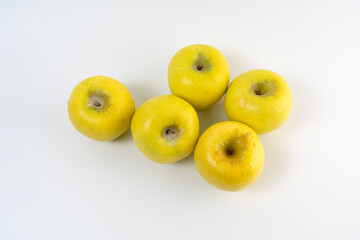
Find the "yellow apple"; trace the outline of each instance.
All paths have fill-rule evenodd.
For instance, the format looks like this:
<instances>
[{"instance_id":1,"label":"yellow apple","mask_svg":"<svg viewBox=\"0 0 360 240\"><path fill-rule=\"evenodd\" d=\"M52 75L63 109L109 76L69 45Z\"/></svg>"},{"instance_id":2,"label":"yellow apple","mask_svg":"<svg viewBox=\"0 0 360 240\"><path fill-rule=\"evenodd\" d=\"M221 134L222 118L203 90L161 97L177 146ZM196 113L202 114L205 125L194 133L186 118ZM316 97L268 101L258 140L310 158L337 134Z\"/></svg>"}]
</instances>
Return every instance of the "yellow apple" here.
<instances>
[{"instance_id":1,"label":"yellow apple","mask_svg":"<svg viewBox=\"0 0 360 240\"><path fill-rule=\"evenodd\" d=\"M72 124L79 132L88 137L100 141L109 141L118 137L122 134L129 128L131 120L135 110L135 105L132 96L126 87L121 83L113 78L102 76L93 76L79 83L72 92L68 104L68 114Z\"/></svg>"},{"instance_id":2,"label":"yellow apple","mask_svg":"<svg viewBox=\"0 0 360 240\"><path fill-rule=\"evenodd\" d=\"M131 124L131 130L133 138L137 146L144 155L150 159L158 163L172 163L181 160L190 154L193 150L198 138L199 130L199 122L197 114L193 107L181 98L171 95L163 95L151 99L142 104L134 114Z\"/></svg>"},{"instance_id":3,"label":"yellow apple","mask_svg":"<svg viewBox=\"0 0 360 240\"><path fill-rule=\"evenodd\" d=\"M178 51L173 57L170 62L168 70L168 76L169 86L172 94L182 98L188 102L197 110L207 109L216 103L223 95L229 83L229 67L225 58L221 52L211 46L200 44L194 44L186 47Z\"/></svg>"},{"instance_id":4,"label":"yellow apple","mask_svg":"<svg viewBox=\"0 0 360 240\"><path fill-rule=\"evenodd\" d=\"M232 81L225 95L224 103L226 114L229 120L241 122L251 127L256 133L261 134L267 133L278 128L286 121L290 114L292 107L292 95L289 87L287 83L279 74L266 70L257 69L246 72L240 75Z\"/></svg>"},{"instance_id":5,"label":"yellow apple","mask_svg":"<svg viewBox=\"0 0 360 240\"><path fill-rule=\"evenodd\" d=\"M262 144L256 133L250 128L242 123L231 121L227 121L214 124L205 131L201 136L195 148L194 157L196 167L200 175L210 184L220 189L228 191L238 191L244 188L254 182L260 174L263 168L264 162L264 152Z\"/></svg>"}]
</instances>

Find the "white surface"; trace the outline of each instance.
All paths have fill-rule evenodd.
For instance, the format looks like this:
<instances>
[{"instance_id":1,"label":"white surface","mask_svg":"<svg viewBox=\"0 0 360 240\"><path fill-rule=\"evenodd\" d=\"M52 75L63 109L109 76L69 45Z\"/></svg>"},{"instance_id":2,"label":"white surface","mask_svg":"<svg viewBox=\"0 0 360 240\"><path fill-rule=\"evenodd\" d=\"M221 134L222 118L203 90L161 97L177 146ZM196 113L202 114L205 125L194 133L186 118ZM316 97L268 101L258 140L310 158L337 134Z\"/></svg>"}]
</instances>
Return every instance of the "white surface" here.
<instances>
[{"instance_id":1,"label":"white surface","mask_svg":"<svg viewBox=\"0 0 360 240\"><path fill-rule=\"evenodd\" d=\"M360 136L359 91L360 33L360 1L236 1L220 3L216 1L151 1L147 2L91 1L4 1L0 1L0 99L1 107L0 130L0 239L257 239L360 239L360 187ZM145 158L136 147L129 131L117 141L106 143L97 142L80 135L70 124L67 114L67 101L72 90L78 82L92 75L106 75L118 79L129 88L138 106L147 99L162 94L168 94L167 69L170 59L177 50L192 43L210 44L224 53L230 65L231 80L244 71L256 68L270 69L282 75L288 82L292 90L294 100L293 111L287 123L277 131L261 136L266 155L266 163L262 174L256 182L245 190L235 193L223 192L208 185L197 173L191 156L179 163L168 165L156 164ZM214 108L199 114L202 131L215 122L226 120L221 100Z\"/></svg>"}]
</instances>

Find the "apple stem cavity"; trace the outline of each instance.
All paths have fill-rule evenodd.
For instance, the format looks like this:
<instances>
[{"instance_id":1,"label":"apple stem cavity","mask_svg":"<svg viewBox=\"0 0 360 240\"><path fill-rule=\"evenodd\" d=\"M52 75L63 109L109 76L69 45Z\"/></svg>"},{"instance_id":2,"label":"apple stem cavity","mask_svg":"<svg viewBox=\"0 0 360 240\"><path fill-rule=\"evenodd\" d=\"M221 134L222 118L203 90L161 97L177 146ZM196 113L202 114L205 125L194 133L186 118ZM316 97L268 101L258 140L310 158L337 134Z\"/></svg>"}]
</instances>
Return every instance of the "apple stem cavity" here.
<instances>
[{"instance_id":1,"label":"apple stem cavity","mask_svg":"<svg viewBox=\"0 0 360 240\"><path fill-rule=\"evenodd\" d=\"M254 83L250 88L250 92L257 96L263 97L268 96L270 96L274 94L276 90L276 84L272 81L265 81L258 83Z\"/></svg>"},{"instance_id":2,"label":"apple stem cavity","mask_svg":"<svg viewBox=\"0 0 360 240\"><path fill-rule=\"evenodd\" d=\"M255 94L261 96L259 95L263 95L263 93L259 90L255 90Z\"/></svg>"},{"instance_id":3,"label":"apple stem cavity","mask_svg":"<svg viewBox=\"0 0 360 240\"><path fill-rule=\"evenodd\" d=\"M196 71L201 72L205 72L210 70L211 66L210 61L209 62L208 58L201 54L198 54L198 55L194 62L193 63L193 67Z\"/></svg>"}]
</instances>

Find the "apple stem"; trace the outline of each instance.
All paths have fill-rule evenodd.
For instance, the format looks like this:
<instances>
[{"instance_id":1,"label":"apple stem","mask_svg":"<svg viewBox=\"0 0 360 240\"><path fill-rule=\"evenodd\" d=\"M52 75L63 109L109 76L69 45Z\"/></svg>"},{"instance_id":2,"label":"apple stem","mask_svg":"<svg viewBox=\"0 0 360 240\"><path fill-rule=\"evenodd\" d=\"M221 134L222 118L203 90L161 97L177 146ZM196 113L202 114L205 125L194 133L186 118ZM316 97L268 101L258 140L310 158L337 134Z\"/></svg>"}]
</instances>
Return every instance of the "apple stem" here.
<instances>
[{"instance_id":1,"label":"apple stem","mask_svg":"<svg viewBox=\"0 0 360 240\"><path fill-rule=\"evenodd\" d=\"M230 155L232 155L234 151L234 149L232 148L228 148L227 150L227 154Z\"/></svg>"},{"instance_id":2,"label":"apple stem","mask_svg":"<svg viewBox=\"0 0 360 240\"><path fill-rule=\"evenodd\" d=\"M200 72L203 68L203 65L201 64L197 66L197 68Z\"/></svg>"}]
</instances>

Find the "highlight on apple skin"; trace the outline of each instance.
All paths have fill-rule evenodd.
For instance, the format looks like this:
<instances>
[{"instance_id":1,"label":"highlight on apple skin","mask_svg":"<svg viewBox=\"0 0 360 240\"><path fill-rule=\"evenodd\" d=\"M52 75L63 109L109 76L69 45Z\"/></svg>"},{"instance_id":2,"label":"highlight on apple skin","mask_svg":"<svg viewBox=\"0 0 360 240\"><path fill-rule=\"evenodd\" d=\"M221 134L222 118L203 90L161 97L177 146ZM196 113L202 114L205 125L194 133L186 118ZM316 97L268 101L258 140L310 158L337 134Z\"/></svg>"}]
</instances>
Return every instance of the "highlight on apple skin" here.
<instances>
[{"instance_id":1,"label":"highlight on apple skin","mask_svg":"<svg viewBox=\"0 0 360 240\"><path fill-rule=\"evenodd\" d=\"M68 104L68 115L73 126L82 134L92 139L100 141L110 141L115 139L124 133L129 128L132 117L135 111L135 105L132 96L126 87L118 81L112 78L104 76L94 76L84 80L77 85L72 92Z\"/></svg>"}]
</instances>

